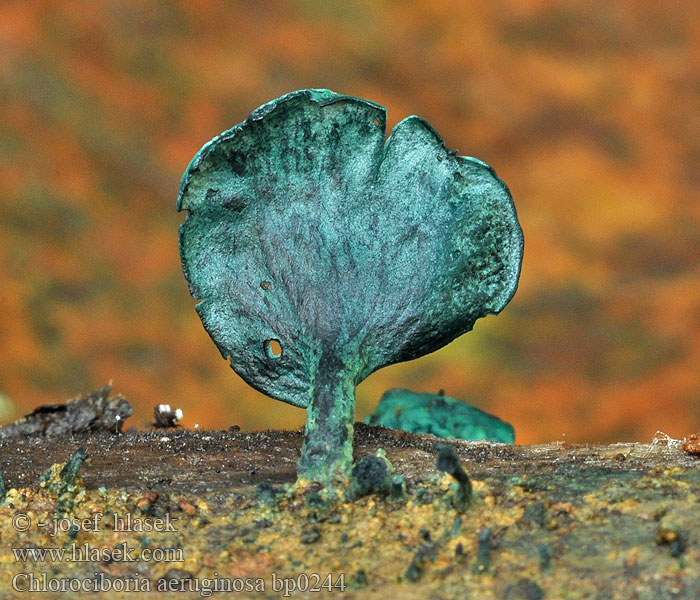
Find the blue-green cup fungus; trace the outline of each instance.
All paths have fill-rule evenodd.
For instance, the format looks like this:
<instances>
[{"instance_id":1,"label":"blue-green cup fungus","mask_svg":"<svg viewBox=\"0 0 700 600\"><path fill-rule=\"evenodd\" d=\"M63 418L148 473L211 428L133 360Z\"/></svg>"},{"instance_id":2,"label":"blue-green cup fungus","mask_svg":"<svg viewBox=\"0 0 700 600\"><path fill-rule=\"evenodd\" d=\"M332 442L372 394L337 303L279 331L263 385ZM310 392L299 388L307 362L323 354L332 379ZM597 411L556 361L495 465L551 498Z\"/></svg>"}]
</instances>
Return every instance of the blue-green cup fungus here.
<instances>
[{"instance_id":1,"label":"blue-green cup fungus","mask_svg":"<svg viewBox=\"0 0 700 600\"><path fill-rule=\"evenodd\" d=\"M516 291L522 258L523 238L509 190L489 166L474 158L457 156L426 121L413 115L400 122L385 141L386 109L372 102L324 90L312 89L293 92L259 107L245 121L211 140L195 156L182 177L177 208L188 213L178 235L183 269L203 325L233 369L253 387L274 398L307 409L307 424L298 473L302 478L328 484L351 470L355 386L378 368L433 352L472 328L478 318L501 311Z\"/></svg>"},{"instance_id":2,"label":"blue-green cup fungus","mask_svg":"<svg viewBox=\"0 0 700 600\"><path fill-rule=\"evenodd\" d=\"M392 429L400 429L415 433L428 433L443 438L457 438L467 440L487 440L502 443L513 444L515 437L512 425L494 416L457 399L438 394L420 393L405 389L393 388L384 393L374 413L365 419L365 423L383 426Z\"/></svg>"}]
</instances>

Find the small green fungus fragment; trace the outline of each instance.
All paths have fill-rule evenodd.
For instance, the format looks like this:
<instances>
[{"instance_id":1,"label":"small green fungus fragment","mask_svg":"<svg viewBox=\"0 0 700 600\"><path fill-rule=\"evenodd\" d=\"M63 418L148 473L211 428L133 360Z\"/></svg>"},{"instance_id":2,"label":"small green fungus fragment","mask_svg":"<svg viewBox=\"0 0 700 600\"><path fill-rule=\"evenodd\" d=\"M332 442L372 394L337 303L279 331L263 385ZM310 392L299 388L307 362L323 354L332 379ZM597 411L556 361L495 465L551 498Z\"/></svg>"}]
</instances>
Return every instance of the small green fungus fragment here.
<instances>
[{"instance_id":1,"label":"small green fungus fragment","mask_svg":"<svg viewBox=\"0 0 700 600\"><path fill-rule=\"evenodd\" d=\"M477 574L483 574L491 569L491 548L492 534L490 528L484 528L479 531L477 539L477 554L474 562L472 566L472 573Z\"/></svg>"},{"instance_id":2,"label":"small green fungus fragment","mask_svg":"<svg viewBox=\"0 0 700 600\"><path fill-rule=\"evenodd\" d=\"M302 544L312 544L320 540L321 536L321 532L318 526L311 526L304 529L301 534L300 540Z\"/></svg>"},{"instance_id":3,"label":"small green fungus fragment","mask_svg":"<svg viewBox=\"0 0 700 600\"><path fill-rule=\"evenodd\" d=\"M279 498L283 492L273 486L268 482L265 481L260 483L256 487L256 496L260 504L267 506L275 506Z\"/></svg>"},{"instance_id":4,"label":"small green fungus fragment","mask_svg":"<svg viewBox=\"0 0 700 600\"><path fill-rule=\"evenodd\" d=\"M386 458L385 453L380 448L375 455L366 455L353 466L350 485L346 494L346 499L351 500L373 493L385 495L389 494L392 490L393 480L393 468L390 462Z\"/></svg>"},{"instance_id":5,"label":"small green fungus fragment","mask_svg":"<svg viewBox=\"0 0 700 600\"><path fill-rule=\"evenodd\" d=\"M466 472L462 466L458 456L453 446L449 444L439 445L436 468L451 475L456 480L456 485L451 486L451 500L455 509L461 512L464 511L469 504L471 499L472 489L471 482Z\"/></svg>"},{"instance_id":6,"label":"small green fungus fragment","mask_svg":"<svg viewBox=\"0 0 700 600\"><path fill-rule=\"evenodd\" d=\"M40 488L44 488L51 494L56 497L57 501L55 508L56 515L59 516L70 511L73 506L78 494L84 493L84 489L79 486L79 482L78 473L83 463L88 457L88 455L84 448L79 448L76 452L75 451L64 465L55 464L48 468L46 472L39 478L39 484Z\"/></svg>"},{"instance_id":7,"label":"small green fungus fragment","mask_svg":"<svg viewBox=\"0 0 700 600\"><path fill-rule=\"evenodd\" d=\"M400 429L414 433L429 433L442 438L455 438L469 440L486 440L510 444L514 443L514 429L510 424L462 401L439 394L417 393L407 389L393 388L384 393L374 413L365 419L365 423L383 426L392 429Z\"/></svg>"},{"instance_id":8,"label":"small green fungus fragment","mask_svg":"<svg viewBox=\"0 0 700 600\"><path fill-rule=\"evenodd\" d=\"M397 474L392 477L392 479L389 497L391 501L396 502L402 502L406 500L406 487L404 478L401 474Z\"/></svg>"}]
</instances>

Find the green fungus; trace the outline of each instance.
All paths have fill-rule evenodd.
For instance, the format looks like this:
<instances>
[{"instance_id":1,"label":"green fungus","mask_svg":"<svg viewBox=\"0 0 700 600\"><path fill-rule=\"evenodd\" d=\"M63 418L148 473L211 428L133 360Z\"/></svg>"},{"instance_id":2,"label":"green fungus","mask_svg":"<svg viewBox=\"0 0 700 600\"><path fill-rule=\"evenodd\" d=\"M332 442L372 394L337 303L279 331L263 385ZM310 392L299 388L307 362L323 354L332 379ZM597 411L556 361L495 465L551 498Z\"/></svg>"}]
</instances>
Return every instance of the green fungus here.
<instances>
[{"instance_id":1,"label":"green fungus","mask_svg":"<svg viewBox=\"0 0 700 600\"><path fill-rule=\"evenodd\" d=\"M488 165L448 150L440 137L426 121L413 115L400 122L385 141L386 109L372 102L323 90L300 90L258 107L245 121L213 139L198 152L183 175L177 206L188 213L179 235L182 264L203 325L233 369L249 384L271 397L308 409L305 437L298 469L299 477L327 484L351 474L355 386L378 368L433 352L471 329L478 318L499 312L516 292L524 243L509 190Z\"/></svg>"},{"instance_id":2,"label":"green fungus","mask_svg":"<svg viewBox=\"0 0 700 600\"><path fill-rule=\"evenodd\" d=\"M384 393L374 413L366 418L365 422L372 425L379 425L392 429L400 429L415 433L428 433L443 438L456 438L468 440L488 440L501 443L513 444L515 436L512 425L490 414L459 400L439 394L417 393L407 389L393 388Z\"/></svg>"},{"instance_id":3,"label":"green fungus","mask_svg":"<svg viewBox=\"0 0 700 600\"><path fill-rule=\"evenodd\" d=\"M449 444L439 445L436 466L438 470L448 473L455 479L455 483L451 488L452 493L451 497L451 501L455 509L459 512L463 512L467 507L471 500L472 490L471 482L459 459L458 455L453 446Z\"/></svg>"}]
</instances>

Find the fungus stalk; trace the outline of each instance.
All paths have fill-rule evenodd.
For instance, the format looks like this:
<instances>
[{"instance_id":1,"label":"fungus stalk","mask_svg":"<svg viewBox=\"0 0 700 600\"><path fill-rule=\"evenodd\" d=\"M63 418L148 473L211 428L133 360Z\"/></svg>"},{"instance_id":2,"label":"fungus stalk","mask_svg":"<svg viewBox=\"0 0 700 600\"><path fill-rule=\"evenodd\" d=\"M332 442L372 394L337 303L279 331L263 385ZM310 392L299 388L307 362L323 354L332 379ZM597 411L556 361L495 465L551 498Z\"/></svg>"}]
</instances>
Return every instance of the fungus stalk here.
<instances>
[{"instance_id":1,"label":"fungus stalk","mask_svg":"<svg viewBox=\"0 0 700 600\"><path fill-rule=\"evenodd\" d=\"M325 352L320 362L312 393L312 398L307 409L307 416L304 440L301 457L298 466L298 475L306 480L330 483L339 475L342 477L349 475L352 463L352 445L355 399L353 378L339 364L337 354Z\"/></svg>"}]
</instances>

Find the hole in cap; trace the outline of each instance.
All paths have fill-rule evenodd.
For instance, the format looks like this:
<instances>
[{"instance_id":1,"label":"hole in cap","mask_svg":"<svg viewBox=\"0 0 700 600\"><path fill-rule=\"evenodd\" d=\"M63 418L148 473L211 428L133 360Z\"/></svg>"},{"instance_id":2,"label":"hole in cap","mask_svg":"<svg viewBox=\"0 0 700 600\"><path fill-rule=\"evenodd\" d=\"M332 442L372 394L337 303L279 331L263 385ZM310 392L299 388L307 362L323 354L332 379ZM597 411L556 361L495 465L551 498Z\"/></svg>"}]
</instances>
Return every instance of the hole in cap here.
<instances>
[{"instance_id":1,"label":"hole in cap","mask_svg":"<svg viewBox=\"0 0 700 600\"><path fill-rule=\"evenodd\" d=\"M282 353L282 346L279 340L275 339L269 339L264 343L266 353L269 358L276 359L281 357Z\"/></svg>"}]
</instances>

